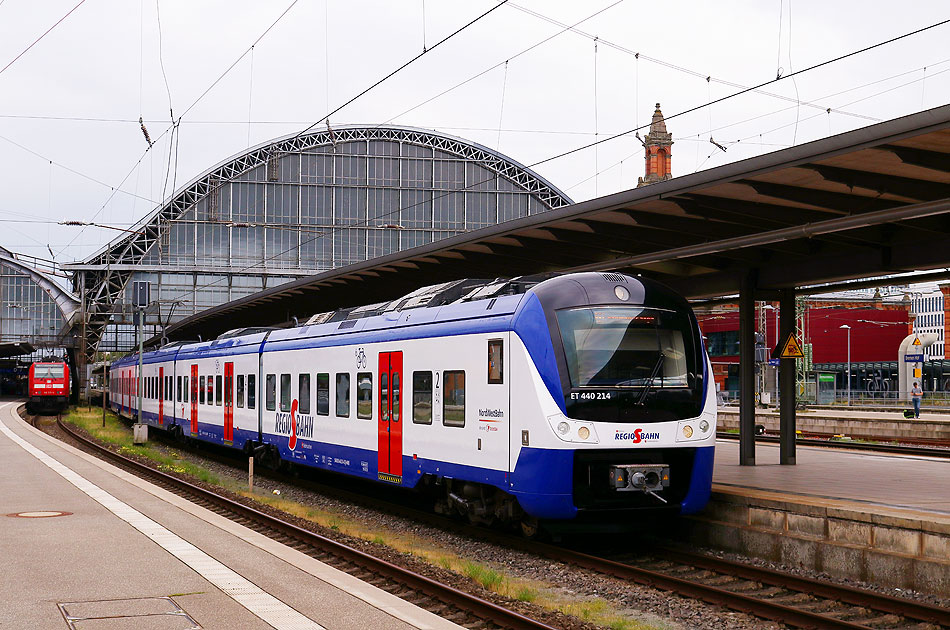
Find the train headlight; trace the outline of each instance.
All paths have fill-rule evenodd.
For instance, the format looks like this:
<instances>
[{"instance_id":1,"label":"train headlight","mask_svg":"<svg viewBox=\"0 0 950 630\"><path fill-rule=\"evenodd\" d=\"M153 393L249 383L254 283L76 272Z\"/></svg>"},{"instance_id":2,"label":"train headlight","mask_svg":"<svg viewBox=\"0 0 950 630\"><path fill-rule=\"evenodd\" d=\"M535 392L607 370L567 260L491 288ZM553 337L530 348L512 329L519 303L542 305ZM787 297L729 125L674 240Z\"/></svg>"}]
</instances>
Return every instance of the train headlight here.
<instances>
[{"instance_id":1,"label":"train headlight","mask_svg":"<svg viewBox=\"0 0 950 630\"><path fill-rule=\"evenodd\" d=\"M693 433L693 430L691 426L687 424L688 425L684 425L682 430L683 432L684 437L688 439L692 437Z\"/></svg>"},{"instance_id":2,"label":"train headlight","mask_svg":"<svg viewBox=\"0 0 950 630\"><path fill-rule=\"evenodd\" d=\"M704 419L699 423L700 430L704 433L708 432L710 425L708 421Z\"/></svg>"},{"instance_id":3,"label":"train headlight","mask_svg":"<svg viewBox=\"0 0 950 630\"><path fill-rule=\"evenodd\" d=\"M617 298L623 301L629 300L630 295L629 291L624 287L619 285L615 287L614 292Z\"/></svg>"},{"instance_id":4,"label":"train headlight","mask_svg":"<svg viewBox=\"0 0 950 630\"><path fill-rule=\"evenodd\" d=\"M578 437L583 440L587 440L590 436L590 430L585 426L583 426L578 429Z\"/></svg>"},{"instance_id":5,"label":"train headlight","mask_svg":"<svg viewBox=\"0 0 950 630\"><path fill-rule=\"evenodd\" d=\"M560 435L566 436L570 430L570 425L565 421L561 421L557 426L557 430Z\"/></svg>"}]
</instances>

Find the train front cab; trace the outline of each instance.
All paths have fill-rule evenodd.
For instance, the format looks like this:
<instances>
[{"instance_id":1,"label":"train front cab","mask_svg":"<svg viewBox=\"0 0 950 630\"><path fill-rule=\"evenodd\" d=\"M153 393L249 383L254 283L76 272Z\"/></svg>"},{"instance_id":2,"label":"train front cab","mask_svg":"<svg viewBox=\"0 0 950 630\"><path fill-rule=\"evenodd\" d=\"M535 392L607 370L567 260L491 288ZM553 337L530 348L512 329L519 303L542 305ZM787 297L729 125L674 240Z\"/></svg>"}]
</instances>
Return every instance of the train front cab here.
<instances>
[{"instance_id":1,"label":"train front cab","mask_svg":"<svg viewBox=\"0 0 950 630\"><path fill-rule=\"evenodd\" d=\"M589 273L551 279L533 288L516 314L514 330L524 347L524 365L512 371L535 382L513 383L513 391L534 393L535 401L529 396L512 397L512 417L527 417L533 406L543 421L512 437L512 491L525 511L539 519L555 521L562 527L610 526L620 529L652 524L657 517L692 513L704 508L710 492L715 436L715 400L708 383L708 364L697 323L687 302L661 285L617 274Z\"/></svg>"},{"instance_id":2,"label":"train front cab","mask_svg":"<svg viewBox=\"0 0 950 630\"><path fill-rule=\"evenodd\" d=\"M70 378L68 365L63 362L35 362L30 365L29 372L29 387L27 407L30 413L61 413L68 405L70 386Z\"/></svg>"}]
</instances>

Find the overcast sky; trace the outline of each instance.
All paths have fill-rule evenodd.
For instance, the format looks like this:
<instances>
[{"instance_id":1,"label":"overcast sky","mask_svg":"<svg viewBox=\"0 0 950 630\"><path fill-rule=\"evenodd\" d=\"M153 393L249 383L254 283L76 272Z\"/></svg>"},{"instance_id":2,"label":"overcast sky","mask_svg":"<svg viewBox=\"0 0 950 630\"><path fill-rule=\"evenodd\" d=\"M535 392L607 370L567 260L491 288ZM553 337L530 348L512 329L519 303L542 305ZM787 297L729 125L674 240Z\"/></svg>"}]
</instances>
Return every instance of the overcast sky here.
<instances>
[{"instance_id":1,"label":"overcast sky","mask_svg":"<svg viewBox=\"0 0 950 630\"><path fill-rule=\"evenodd\" d=\"M406 61L496 4L488 0L297 1L87 0L15 62L7 65L78 4L79 0L0 0L0 136L0 246L27 254L68 262L84 258L121 233L110 229L57 226L64 218L128 228L177 188L248 147L307 127ZM950 18L948 2L773 0L686 2L512 0L333 116L331 125L387 123L435 129L492 147L528 166L601 138L648 123L657 101L666 117L776 77ZM950 103L950 24L764 87L772 95L752 93L667 121L674 138L673 174L681 175ZM639 142L631 135L536 166L537 171L577 201L631 188L644 170ZM176 118L181 116L177 160L168 176L169 102ZM141 115L155 144L149 152L138 123ZM249 52L250 47L290 5L290 9ZM709 142L710 135L727 149L724 153Z\"/></svg>"}]
</instances>

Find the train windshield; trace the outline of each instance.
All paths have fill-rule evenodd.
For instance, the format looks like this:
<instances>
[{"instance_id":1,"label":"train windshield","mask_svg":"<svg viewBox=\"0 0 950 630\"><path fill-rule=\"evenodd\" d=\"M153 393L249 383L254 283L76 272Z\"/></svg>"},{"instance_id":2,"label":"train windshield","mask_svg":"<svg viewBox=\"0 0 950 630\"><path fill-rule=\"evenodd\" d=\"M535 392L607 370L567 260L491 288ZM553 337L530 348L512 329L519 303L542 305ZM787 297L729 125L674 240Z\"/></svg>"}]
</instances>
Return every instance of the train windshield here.
<instances>
[{"instance_id":1,"label":"train windshield","mask_svg":"<svg viewBox=\"0 0 950 630\"><path fill-rule=\"evenodd\" d=\"M34 378L43 378L62 379L64 376L64 366L60 364L36 364L34 367Z\"/></svg>"},{"instance_id":2,"label":"train windshield","mask_svg":"<svg viewBox=\"0 0 950 630\"><path fill-rule=\"evenodd\" d=\"M558 311L557 318L563 343L572 387L637 388L663 389L689 387L688 374L694 371L694 355L690 330L687 319L675 312L637 307L606 306L567 309Z\"/></svg>"}]
</instances>

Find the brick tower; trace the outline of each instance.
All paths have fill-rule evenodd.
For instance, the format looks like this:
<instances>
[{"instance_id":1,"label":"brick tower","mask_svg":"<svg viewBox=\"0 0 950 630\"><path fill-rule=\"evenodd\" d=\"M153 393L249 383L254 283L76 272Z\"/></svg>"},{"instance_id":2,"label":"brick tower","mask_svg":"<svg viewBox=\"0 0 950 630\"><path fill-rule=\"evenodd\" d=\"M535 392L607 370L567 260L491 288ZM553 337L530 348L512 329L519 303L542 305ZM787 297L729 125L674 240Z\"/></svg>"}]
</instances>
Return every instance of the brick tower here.
<instances>
[{"instance_id":1,"label":"brick tower","mask_svg":"<svg viewBox=\"0 0 950 630\"><path fill-rule=\"evenodd\" d=\"M645 176L638 179L638 187L673 178L671 172L671 158L672 134L667 132L663 115L660 109L660 103L657 103L652 119L649 132L642 141L645 151Z\"/></svg>"}]
</instances>

